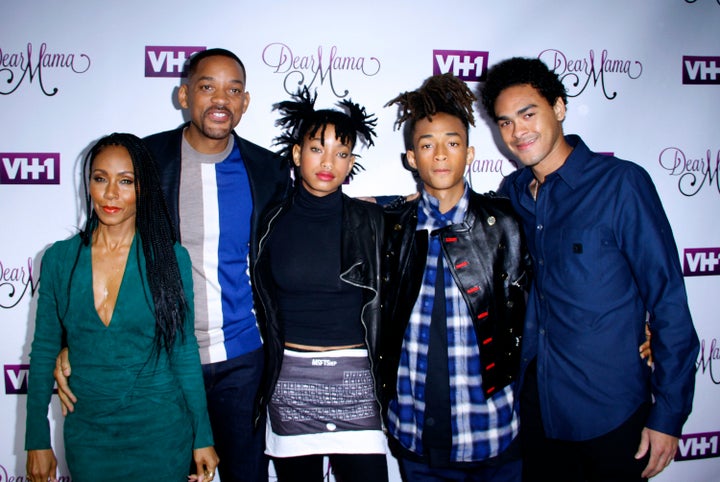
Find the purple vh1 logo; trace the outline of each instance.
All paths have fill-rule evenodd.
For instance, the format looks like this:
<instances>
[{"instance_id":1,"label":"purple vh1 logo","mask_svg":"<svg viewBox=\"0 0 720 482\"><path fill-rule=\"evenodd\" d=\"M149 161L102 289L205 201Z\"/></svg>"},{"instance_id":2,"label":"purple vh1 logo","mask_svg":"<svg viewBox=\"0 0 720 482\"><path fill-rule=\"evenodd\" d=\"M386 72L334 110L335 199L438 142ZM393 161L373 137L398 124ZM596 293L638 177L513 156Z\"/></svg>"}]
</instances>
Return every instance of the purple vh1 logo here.
<instances>
[{"instance_id":1,"label":"purple vh1 logo","mask_svg":"<svg viewBox=\"0 0 720 482\"><path fill-rule=\"evenodd\" d=\"M720 248L695 248L684 250L683 274L686 276L699 276L720 275Z\"/></svg>"},{"instance_id":2,"label":"purple vh1 logo","mask_svg":"<svg viewBox=\"0 0 720 482\"><path fill-rule=\"evenodd\" d=\"M682 84L720 84L720 57L712 56L683 56L682 73Z\"/></svg>"},{"instance_id":3,"label":"purple vh1 logo","mask_svg":"<svg viewBox=\"0 0 720 482\"><path fill-rule=\"evenodd\" d=\"M27 384L29 368L29 365L25 364L19 365L4 365L5 394L14 395L27 394Z\"/></svg>"},{"instance_id":4,"label":"purple vh1 logo","mask_svg":"<svg viewBox=\"0 0 720 482\"><path fill-rule=\"evenodd\" d=\"M489 52L483 51L445 50L433 50L433 75L437 75L452 72L455 76L464 81L476 82L484 80L487 73Z\"/></svg>"},{"instance_id":5,"label":"purple vh1 logo","mask_svg":"<svg viewBox=\"0 0 720 482\"><path fill-rule=\"evenodd\" d=\"M720 432L703 433L682 435L679 441L678 450L673 460L677 461L702 459L720 456L718 441L720 436Z\"/></svg>"},{"instance_id":6,"label":"purple vh1 logo","mask_svg":"<svg viewBox=\"0 0 720 482\"><path fill-rule=\"evenodd\" d=\"M145 77L182 77L183 69L185 63L190 56L195 53L206 49L206 47L194 46L145 46Z\"/></svg>"},{"instance_id":7,"label":"purple vh1 logo","mask_svg":"<svg viewBox=\"0 0 720 482\"><path fill-rule=\"evenodd\" d=\"M4 365L5 394L10 395L26 395L28 390L29 364L14 364L12 365ZM56 385L53 389L53 393L57 393L57 388ZM0 482L4 479L0 478Z\"/></svg>"},{"instance_id":8,"label":"purple vh1 logo","mask_svg":"<svg viewBox=\"0 0 720 482\"><path fill-rule=\"evenodd\" d=\"M60 153L0 153L0 184L60 184Z\"/></svg>"}]
</instances>

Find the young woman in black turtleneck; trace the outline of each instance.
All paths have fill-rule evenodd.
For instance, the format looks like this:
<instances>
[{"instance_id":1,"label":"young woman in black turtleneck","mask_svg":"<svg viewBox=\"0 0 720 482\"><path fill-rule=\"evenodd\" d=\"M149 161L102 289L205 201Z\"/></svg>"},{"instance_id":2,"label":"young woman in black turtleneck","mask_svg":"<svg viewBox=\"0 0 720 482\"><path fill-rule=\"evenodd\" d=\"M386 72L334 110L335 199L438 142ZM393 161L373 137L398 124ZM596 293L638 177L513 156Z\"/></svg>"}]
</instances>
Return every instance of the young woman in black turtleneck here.
<instances>
[{"instance_id":1,"label":"young woman in black turtleneck","mask_svg":"<svg viewBox=\"0 0 720 482\"><path fill-rule=\"evenodd\" d=\"M356 169L354 149L358 138L371 146L376 120L362 108L348 100L339 103L342 109L314 109L315 98L304 88L289 101L274 106L284 115L277 123L285 129L277 141L295 170L296 188L292 196L269 213L261 233L260 246L253 279L261 302L258 308L266 355L265 374L259 409L267 411L266 453L272 458L279 481L322 481L324 477L323 457L328 456L331 469L339 482L387 481L386 444L382 429L378 396L378 349L380 310L380 268L382 233L382 211L380 207L343 195L340 186Z\"/></svg>"}]
</instances>

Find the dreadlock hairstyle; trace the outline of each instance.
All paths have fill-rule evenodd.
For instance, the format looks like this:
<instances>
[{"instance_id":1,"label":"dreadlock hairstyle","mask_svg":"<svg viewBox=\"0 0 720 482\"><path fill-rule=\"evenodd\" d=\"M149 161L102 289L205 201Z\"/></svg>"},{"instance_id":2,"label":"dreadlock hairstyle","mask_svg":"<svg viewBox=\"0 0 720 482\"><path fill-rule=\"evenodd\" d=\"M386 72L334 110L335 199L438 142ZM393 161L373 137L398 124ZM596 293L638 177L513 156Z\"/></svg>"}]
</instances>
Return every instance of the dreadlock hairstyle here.
<instances>
[{"instance_id":1,"label":"dreadlock hairstyle","mask_svg":"<svg viewBox=\"0 0 720 482\"><path fill-rule=\"evenodd\" d=\"M320 142L324 143L325 128L329 125L334 125L336 138L353 150L359 137L367 147L374 145L373 137L377 136L374 129L377 123L377 118L372 114L367 114L365 108L349 99L341 100L338 105L344 110L328 109L315 110L314 106L318 94L311 95L306 85L292 96L293 100L277 103L272 107L283 115L274 124L283 128L283 133L275 139L274 145L281 146L279 154L287 159L291 167L295 169L296 179L299 179L299 174L292 160L292 150L294 145L302 145L306 136L314 137L319 133ZM359 171L365 169L356 161L348 176L351 180ZM353 154L357 159L361 156Z\"/></svg>"},{"instance_id":2,"label":"dreadlock hairstyle","mask_svg":"<svg viewBox=\"0 0 720 482\"><path fill-rule=\"evenodd\" d=\"M536 58L513 57L497 64L489 69L486 80L480 91L482 103L488 115L494 120L498 121L495 111L495 103L498 97L504 89L517 85L528 84L535 88L541 96L545 98L552 107L560 97L567 106L567 94L566 89L556 73L550 70L545 63Z\"/></svg>"},{"instance_id":3,"label":"dreadlock hairstyle","mask_svg":"<svg viewBox=\"0 0 720 482\"><path fill-rule=\"evenodd\" d=\"M145 260L145 270L155 312L155 332L154 351L158 356L163 346L168 354L172 351L177 335L184 336L183 326L188 308L188 303L185 297L177 260L174 252L175 232L161 188L154 161L141 139L132 134L114 133L100 139L91 149L85 158L83 166L83 183L87 213L87 221L80 234L83 246L90 245L93 233L98 225L99 219L94 210L88 187L94 160L108 146L120 146L127 150L131 158L136 182L134 184L136 199L136 230L139 235ZM68 294L79 255L79 250L72 270L68 287ZM140 271L143 272L138 251L136 257Z\"/></svg>"},{"instance_id":4,"label":"dreadlock hairstyle","mask_svg":"<svg viewBox=\"0 0 720 482\"><path fill-rule=\"evenodd\" d=\"M405 126L406 132L411 138L415 125L418 121L427 118L432 121L432 116L442 112L459 118L465 127L467 134L470 125L474 125L473 103L477 100L475 96L464 82L450 73L432 76L425 80L421 87L414 91L403 93L388 102L385 106L398 105L399 112L395 125L396 129L400 128L405 122L410 121ZM408 147L412 149L412 144Z\"/></svg>"}]
</instances>

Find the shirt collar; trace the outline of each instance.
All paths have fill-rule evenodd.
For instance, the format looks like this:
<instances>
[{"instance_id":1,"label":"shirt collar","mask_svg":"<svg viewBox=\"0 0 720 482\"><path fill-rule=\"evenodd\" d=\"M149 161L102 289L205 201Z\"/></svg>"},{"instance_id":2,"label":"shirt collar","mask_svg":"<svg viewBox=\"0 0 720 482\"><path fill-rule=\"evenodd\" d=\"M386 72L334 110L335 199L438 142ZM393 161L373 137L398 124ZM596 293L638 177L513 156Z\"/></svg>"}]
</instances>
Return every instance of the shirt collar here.
<instances>
[{"instance_id":1,"label":"shirt collar","mask_svg":"<svg viewBox=\"0 0 720 482\"><path fill-rule=\"evenodd\" d=\"M590 151L578 135L568 135L564 137L566 141L572 148L572 151L563 165L556 171L557 175L565 181L571 189L575 189L579 183L584 169L590 156Z\"/></svg>"},{"instance_id":2,"label":"shirt collar","mask_svg":"<svg viewBox=\"0 0 720 482\"><path fill-rule=\"evenodd\" d=\"M591 155L591 152L579 136L575 135L566 135L565 140L572 148L570 155L559 169L547 176L547 178L560 177L571 189L575 189L579 182L586 165L587 161ZM528 168L523 168L516 178L515 183L522 191L522 187L528 185L534 177L532 169Z\"/></svg>"},{"instance_id":3,"label":"shirt collar","mask_svg":"<svg viewBox=\"0 0 720 482\"><path fill-rule=\"evenodd\" d=\"M423 189L418 211L419 215L418 222L418 229L437 229L449 225L463 223L467 209L469 197L469 192L467 183L465 183L463 194L455 206L445 213L441 213L439 209L440 201Z\"/></svg>"}]
</instances>

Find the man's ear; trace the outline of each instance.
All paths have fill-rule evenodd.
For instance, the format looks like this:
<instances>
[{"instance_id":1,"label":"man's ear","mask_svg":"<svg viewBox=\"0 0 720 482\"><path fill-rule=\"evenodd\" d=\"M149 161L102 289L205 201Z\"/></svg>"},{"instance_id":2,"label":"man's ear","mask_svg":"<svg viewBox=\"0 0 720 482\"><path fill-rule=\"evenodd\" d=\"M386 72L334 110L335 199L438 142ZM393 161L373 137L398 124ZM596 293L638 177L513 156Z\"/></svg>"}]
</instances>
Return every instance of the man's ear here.
<instances>
[{"instance_id":1,"label":"man's ear","mask_svg":"<svg viewBox=\"0 0 720 482\"><path fill-rule=\"evenodd\" d=\"M475 151L474 146L468 146L467 150L466 159L466 165L470 165L474 160L475 156Z\"/></svg>"},{"instance_id":2,"label":"man's ear","mask_svg":"<svg viewBox=\"0 0 720 482\"><path fill-rule=\"evenodd\" d=\"M556 119L560 122L564 121L566 113L566 105L562 98L558 97L555 102L553 106L553 110L555 114Z\"/></svg>"},{"instance_id":3,"label":"man's ear","mask_svg":"<svg viewBox=\"0 0 720 482\"><path fill-rule=\"evenodd\" d=\"M417 170L417 164L416 166L414 151L412 150L407 150L406 153L407 162L410 167L416 170Z\"/></svg>"},{"instance_id":4,"label":"man's ear","mask_svg":"<svg viewBox=\"0 0 720 482\"><path fill-rule=\"evenodd\" d=\"M183 109L187 109L189 107L187 102L188 92L188 88L189 88L187 83L183 83L179 88L177 94L179 104Z\"/></svg>"},{"instance_id":5,"label":"man's ear","mask_svg":"<svg viewBox=\"0 0 720 482\"><path fill-rule=\"evenodd\" d=\"M250 104L251 98L250 93L248 92L244 92L244 100L242 113L245 114Z\"/></svg>"}]
</instances>

